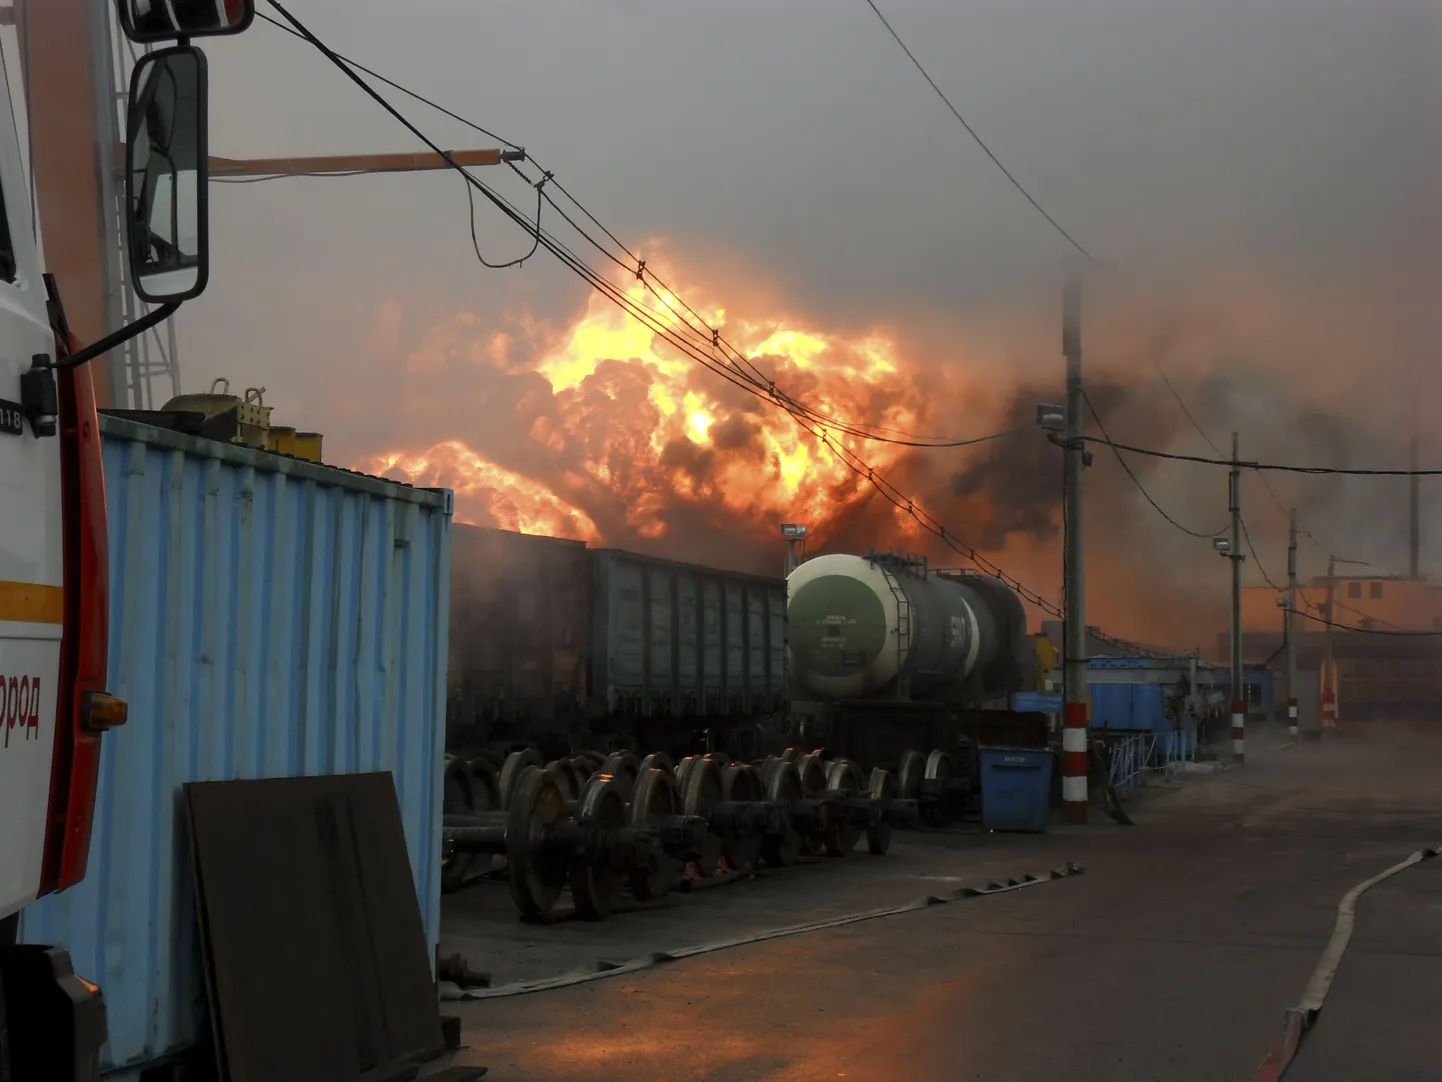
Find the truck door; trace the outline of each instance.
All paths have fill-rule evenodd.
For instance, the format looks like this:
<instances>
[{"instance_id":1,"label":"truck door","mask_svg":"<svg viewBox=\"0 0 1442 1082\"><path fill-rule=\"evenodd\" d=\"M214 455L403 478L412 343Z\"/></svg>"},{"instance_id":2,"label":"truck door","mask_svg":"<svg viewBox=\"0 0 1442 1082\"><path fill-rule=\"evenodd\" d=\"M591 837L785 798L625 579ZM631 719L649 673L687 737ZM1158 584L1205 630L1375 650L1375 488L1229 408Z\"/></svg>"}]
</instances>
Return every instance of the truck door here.
<instances>
[{"instance_id":1,"label":"truck door","mask_svg":"<svg viewBox=\"0 0 1442 1082\"><path fill-rule=\"evenodd\" d=\"M51 783L64 603L60 440L54 435L38 436L22 409L21 378L39 356L54 358L54 345L15 123L6 91L0 88L0 294L0 825L0 919L33 902L40 888Z\"/></svg>"}]
</instances>

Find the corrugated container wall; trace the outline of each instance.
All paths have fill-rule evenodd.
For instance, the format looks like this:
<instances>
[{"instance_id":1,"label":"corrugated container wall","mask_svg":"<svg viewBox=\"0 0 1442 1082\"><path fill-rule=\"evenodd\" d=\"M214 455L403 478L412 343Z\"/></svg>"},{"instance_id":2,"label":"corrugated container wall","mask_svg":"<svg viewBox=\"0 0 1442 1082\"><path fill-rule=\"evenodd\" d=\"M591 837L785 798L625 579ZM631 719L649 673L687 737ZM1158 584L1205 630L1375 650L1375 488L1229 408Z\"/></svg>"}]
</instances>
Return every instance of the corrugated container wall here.
<instances>
[{"instance_id":1,"label":"corrugated container wall","mask_svg":"<svg viewBox=\"0 0 1442 1082\"><path fill-rule=\"evenodd\" d=\"M783 709L786 684L786 581L714 570L615 550L594 550L592 614L594 631L592 694L605 713L681 717L760 714Z\"/></svg>"},{"instance_id":2,"label":"corrugated container wall","mask_svg":"<svg viewBox=\"0 0 1442 1082\"><path fill-rule=\"evenodd\" d=\"M110 1038L102 1064L106 1071L135 1067L198 1042L206 1014L180 791L185 782L388 770L394 774L427 937L434 950L439 928L439 798L444 722L451 496L105 416L101 421L109 522L111 611L108 687L129 702L129 724L105 738L89 871L81 885L24 911L23 939L67 946L78 972L100 984L106 996Z\"/></svg>"}]
</instances>

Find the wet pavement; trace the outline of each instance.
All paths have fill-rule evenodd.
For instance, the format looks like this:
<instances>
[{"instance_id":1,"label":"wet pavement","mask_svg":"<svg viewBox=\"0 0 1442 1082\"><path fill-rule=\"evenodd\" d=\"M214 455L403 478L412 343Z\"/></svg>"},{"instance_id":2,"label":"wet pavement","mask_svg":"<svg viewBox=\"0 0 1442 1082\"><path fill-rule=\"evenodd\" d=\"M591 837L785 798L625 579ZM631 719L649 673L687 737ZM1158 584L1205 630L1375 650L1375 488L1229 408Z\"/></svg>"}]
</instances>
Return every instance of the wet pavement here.
<instances>
[{"instance_id":1,"label":"wet pavement","mask_svg":"<svg viewBox=\"0 0 1442 1082\"><path fill-rule=\"evenodd\" d=\"M1281 1034L1284 1009L1298 1000L1331 934L1342 894L1422 846L1442 843L1442 741L1412 733L1280 748L1270 739L1243 769L1153 787L1130 806L1138 825L1126 829L1096 816L1086 827L1052 828L1045 836L903 835L887 858L857 856L676 899L659 911L621 914L600 925L521 926L504 887L482 885L448 900L443 949L461 949L499 981L539 977L896 902L1078 860L1086 874L1016 891L730 949L563 989L443 1007L463 1018L466 1048L457 1061L489 1065L491 1079L554 1082L639 1077L673 1080L1004 1080L1008 1082L1248 1082ZM1442 1078L1442 1031L1427 1019L1442 997L1442 859L1411 868L1362 896L1354 936L1329 998L1286 1079L1313 1082Z\"/></svg>"}]
</instances>

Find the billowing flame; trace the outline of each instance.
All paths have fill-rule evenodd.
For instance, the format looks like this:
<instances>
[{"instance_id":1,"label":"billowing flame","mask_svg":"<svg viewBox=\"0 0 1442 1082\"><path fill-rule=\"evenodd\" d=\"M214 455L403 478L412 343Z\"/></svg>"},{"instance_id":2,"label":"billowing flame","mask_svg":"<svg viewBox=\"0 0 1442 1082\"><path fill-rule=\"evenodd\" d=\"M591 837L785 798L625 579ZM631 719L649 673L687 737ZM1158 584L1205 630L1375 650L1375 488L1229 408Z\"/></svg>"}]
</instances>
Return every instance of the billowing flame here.
<instances>
[{"instance_id":1,"label":"billowing flame","mask_svg":"<svg viewBox=\"0 0 1442 1082\"><path fill-rule=\"evenodd\" d=\"M455 488L458 518L504 528L612 543L631 537L655 539L668 536L680 514L718 526L725 520L775 536L775 522L787 519L821 527L869 492L868 487L828 443L807 432L771 401L742 391L599 294L592 293L583 311L562 333L541 341L518 364L509 359L519 347L510 331L484 328L471 316L445 332L446 348L454 348L457 334L470 339L466 353L473 364L494 368L499 379L544 379L550 391L519 393L515 418L477 417L474 431L453 431L431 447L390 451L360 465L363 469L420 484ZM717 330L756 367L747 374L769 381L827 417L914 432L929 412L926 395L903 372L895 341L881 332L850 338L784 318L730 318L722 307L699 303L693 291L686 291L694 316L674 296L653 294L632 276L616 284L665 326L680 329L682 319ZM832 433L827 436L855 449L879 472L894 464L901 449ZM724 352L706 347L718 366L740 372Z\"/></svg>"},{"instance_id":2,"label":"billowing flame","mask_svg":"<svg viewBox=\"0 0 1442 1082\"><path fill-rule=\"evenodd\" d=\"M370 464L375 473L404 480L411 484L430 485L436 478L446 478L445 486L455 489L458 502L478 501L485 507L489 520L498 527L519 532L591 540L598 537L595 526L586 515L559 499L543 485L485 460L458 440L448 440L418 454L395 452L379 456Z\"/></svg>"}]
</instances>

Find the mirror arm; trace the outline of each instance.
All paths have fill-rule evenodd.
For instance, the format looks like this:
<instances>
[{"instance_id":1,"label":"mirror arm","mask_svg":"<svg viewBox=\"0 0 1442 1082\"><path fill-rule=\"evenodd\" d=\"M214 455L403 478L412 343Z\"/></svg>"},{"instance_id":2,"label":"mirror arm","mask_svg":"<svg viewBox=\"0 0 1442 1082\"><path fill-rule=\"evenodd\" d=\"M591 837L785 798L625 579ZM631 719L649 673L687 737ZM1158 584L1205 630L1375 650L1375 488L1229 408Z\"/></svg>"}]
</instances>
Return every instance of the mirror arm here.
<instances>
[{"instance_id":1,"label":"mirror arm","mask_svg":"<svg viewBox=\"0 0 1442 1082\"><path fill-rule=\"evenodd\" d=\"M67 356L57 359L55 367L59 369L70 369L86 363L138 336L166 319L179 309L182 302L171 302L159 306L140 318Z\"/></svg>"}]
</instances>

